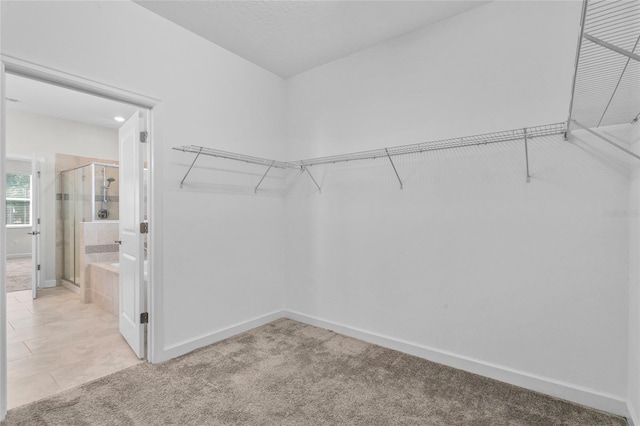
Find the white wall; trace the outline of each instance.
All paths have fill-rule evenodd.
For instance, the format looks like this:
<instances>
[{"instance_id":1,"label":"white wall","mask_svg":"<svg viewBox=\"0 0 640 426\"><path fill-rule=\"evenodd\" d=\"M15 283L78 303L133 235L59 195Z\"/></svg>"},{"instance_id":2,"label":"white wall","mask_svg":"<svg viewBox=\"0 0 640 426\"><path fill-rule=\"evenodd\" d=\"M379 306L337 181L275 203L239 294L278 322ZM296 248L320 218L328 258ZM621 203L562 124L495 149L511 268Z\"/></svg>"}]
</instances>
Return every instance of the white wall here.
<instances>
[{"instance_id":1,"label":"white wall","mask_svg":"<svg viewBox=\"0 0 640 426\"><path fill-rule=\"evenodd\" d=\"M630 271L629 278L629 333L628 337L629 351L628 377L629 377L628 391L629 409L636 425L640 425L640 170L637 163L633 169L630 190L630 198L628 210L629 226L630 224L629 243ZM640 153L640 126L637 122L631 129L630 134L631 148L635 153Z\"/></svg>"},{"instance_id":2,"label":"white wall","mask_svg":"<svg viewBox=\"0 0 640 426\"><path fill-rule=\"evenodd\" d=\"M294 159L434 140L550 123L566 120L570 95L576 44L579 30L580 2L493 2L410 34L311 70L287 80L289 157Z\"/></svg>"},{"instance_id":3,"label":"white wall","mask_svg":"<svg viewBox=\"0 0 640 426\"><path fill-rule=\"evenodd\" d=\"M286 308L309 318L357 332L364 337L402 347L406 343L416 353L471 370L607 410L624 413L627 390L627 315L628 221L605 216L605 210L624 209L628 201L629 180L627 159L576 131L577 143L566 143L559 137L531 141L532 183L526 185L522 142L439 152L395 161L406 188L402 191L387 160L311 169L324 188L319 196L304 175L287 200L289 245ZM287 82L289 158L311 157L564 121L568 110L580 10L580 2L493 2L452 19L296 76Z\"/></svg>"},{"instance_id":4,"label":"white wall","mask_svg":"<svg viewBox=\"0 0 640 426\"><path fill-rule=\"evenodd\" d=\"M18 110L11 109L7 110L7 153L34 156L44 160L42 171L41 184L41 211L44 225L41 236L41 251L43 255L42 269L44 272L41 283L55 281L56 277L55 265L56 241L56 191L55 158L56 153L118 160L118 141L117 130L110 129ZM11 236L8 230L7 242L10 247L12 241Z\"/></svg>"},{"instance_id":5,"label":"white wall","mask_svg":"<svg viewBox=\"0 0 640 426\"><path fill-rule=\"evenodd\" d=\"M193 157L170 150L174 146L194 144L273 158L284 158L284 83L282 79L130 2L2 2L2 51L6 54L162 100L161 141L152 164L160 174L162 222L156 224L162 232L161 286L155 288L156 294L162 294L161 317L154 322L162 326L155 342L155 362L180 354L217 338L216 332L282 308L284 235L282 198L197 191L177 186ZM195 182L209 177L205 169L193 176Z\"/></svg>"},{"instance_id":6,"label":"white wall","mask_svg":"<svg viewBox=\"0 0 640 426\"><path fill-rule=\"evenodd\" d=\"M525 185L522 147L519 143L434 153L397 162L407 188L400 192L390 166L383 161L311 170L322 180L323 194L318 196L303 175L285 201L270 195L249 196L235 187L260 180L259 170L241 169L233 186L205 191L192 186L181 190L177 187L192 157L172 151L171 146L195 144L273 158L301 158L565 120L568 106L580 3L494 2L437 25L308 72L286 82L129 2L2 2L2 51L7 54L162 99L162 145L155 164L162 171L162 330L157 361L221 337L227 327L282 309L286 280L286 308L330 322L449 353L495 369L568 390L567 398L594 397L592 405L618 410L627 393L628 221L605 216L604 210L628 206L629 165L618 155L576 131L576 142L566 143L553 138L531 142L533 182ZM202 182L225 166L210 162L190 175L190 181Z\"/></svg>"}]
</instances>

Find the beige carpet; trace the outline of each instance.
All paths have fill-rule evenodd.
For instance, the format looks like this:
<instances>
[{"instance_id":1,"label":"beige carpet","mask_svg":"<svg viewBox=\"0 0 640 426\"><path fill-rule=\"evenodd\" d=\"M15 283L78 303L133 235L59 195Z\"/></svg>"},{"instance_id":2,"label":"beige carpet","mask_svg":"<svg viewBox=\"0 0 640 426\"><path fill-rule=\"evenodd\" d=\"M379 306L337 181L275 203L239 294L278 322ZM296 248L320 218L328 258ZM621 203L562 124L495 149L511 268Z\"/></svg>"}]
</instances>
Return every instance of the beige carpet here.
<instances>
[{"instance_id":1,"label":"beige carpet","mask_svg":"<svg viewBox=\"0 0 640 426\"><path fill-rule=\"evenodd\" d=\"M11 292L32 289L32 283L31 264L32 260L29 256L28 258L15 258L7 259L7 292Z\"/></svg>"},{"instance_id":2,"label":"beige carpet","mask_svg":"<svg viewBox=\"0 0 640 426\"><path fill-rule=\"evenodd\" d=\"M367 425L604 425L626 425L625 419L586 408L356 340L328 331L289 320L279 320L265 326L159 365L140 364L65 393L9 411L5 424L10 425Z\"/></svg>"}]
</instances>

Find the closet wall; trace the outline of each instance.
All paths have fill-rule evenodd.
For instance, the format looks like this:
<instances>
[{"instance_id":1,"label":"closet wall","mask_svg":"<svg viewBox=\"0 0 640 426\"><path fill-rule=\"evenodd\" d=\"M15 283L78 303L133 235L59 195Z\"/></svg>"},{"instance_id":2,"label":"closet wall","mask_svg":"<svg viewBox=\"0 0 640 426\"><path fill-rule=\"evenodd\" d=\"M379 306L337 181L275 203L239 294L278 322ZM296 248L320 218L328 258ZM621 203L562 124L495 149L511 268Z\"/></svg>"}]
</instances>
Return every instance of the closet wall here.
<instances>
[{"instance_id":1,"label":"closet wall","mask_svg":"<svg viewBox=\"0 0 640 426\"><path fill-rule=\"evenodd\" d=\"M323 188L320 196L304 175L287 200L288 234L286 308L309 320L492 377L624 414L627 389L627 330L628 220L607 216L607 211L627 208L630 171L625 157L580 132L568 143L558 136L533 140L530 144L532 183L525 183L524 143L520 142L435 152L394 160L405 187L402 191L387 159L310 169ZM452 19L299 75L288 81L288 137L291 158L310 157L501 130L566 120L580 16L580 2L493 2ZM628 128L609 129L626 144Z\"/></svg>"},{"instance_id":2,"label":"closet wall","mask_svg":"<svg viewBox=\"0 0 640 426\"><path fill-rule=\"evenodd\" d=\"M218 332L282 308L283 262L283 200L275 197L249 197L179 188L179 183L193 158L170 150L175 145L197 144L276 158L285 157L283 118L284 88L282 79L131 2L1 2L2 53L76 75L160 99L162 137L154 139L155 155L151 162L157 185L153 193L160 215L152 218L157 238L162 239L162 256L156 264L161 267L153 292L161 297L157 312L161 317L154 320L154 362L187 352L220 337Z\"/></svg>"}]
</instances>

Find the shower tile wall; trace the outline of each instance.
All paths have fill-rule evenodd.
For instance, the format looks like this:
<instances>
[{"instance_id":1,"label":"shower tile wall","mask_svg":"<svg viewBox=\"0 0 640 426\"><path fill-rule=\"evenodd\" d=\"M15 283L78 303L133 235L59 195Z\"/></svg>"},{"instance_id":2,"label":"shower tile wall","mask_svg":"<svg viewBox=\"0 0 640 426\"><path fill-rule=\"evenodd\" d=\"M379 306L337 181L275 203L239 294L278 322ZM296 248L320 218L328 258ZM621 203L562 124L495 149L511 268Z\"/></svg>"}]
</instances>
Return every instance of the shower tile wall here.
<instances>
[{"instance_id":1,"label":"shower tile wall","mask_svg":"<svg viewBox=\"0 0 640 426\"><path fill-rule=\"evenodd\" d=\"M64 224L62 211L63 207L63 199L69 192L62 187L62 183L60 177L60 172L82 166L94 162L98 162L110 164L118 164L117 160L98 158L76 156L63 154L56 154L55 159L56 186L56 276L58 286L63 276L65 258L70 261L73 254L69 251L65 252L64 243L64 225L68 228L71 224ZM119 201L118 197L119 191L118 178L115 176L117 180L113 182L109 191L111 205L113 206L114 210L119 210ZM102 178L101 172L98 170L97 177ZM86 216L91 216L91 212L86 212ZM112 216L109 220L114 220ZM118 238L110 240L113 241Z\"/></svg>"},{"instance_id":2,"label":"shower tile wall","mask_svg":"<svg viewBox=\"0 0 640 426\"><path fill-rule=\"evenodd\" d=\"M108 209L109 215L105 220L119 220L119 169L106 168L106 178L112 178L116 179L109 184L108 195ZM95 196L96 210L101 210L103 199L103 194L101 190L99 190L103 185L104 180L103 175L102 167L96 165L95 181L94 183L96 190Z\"/></svg>"}]
</instances>

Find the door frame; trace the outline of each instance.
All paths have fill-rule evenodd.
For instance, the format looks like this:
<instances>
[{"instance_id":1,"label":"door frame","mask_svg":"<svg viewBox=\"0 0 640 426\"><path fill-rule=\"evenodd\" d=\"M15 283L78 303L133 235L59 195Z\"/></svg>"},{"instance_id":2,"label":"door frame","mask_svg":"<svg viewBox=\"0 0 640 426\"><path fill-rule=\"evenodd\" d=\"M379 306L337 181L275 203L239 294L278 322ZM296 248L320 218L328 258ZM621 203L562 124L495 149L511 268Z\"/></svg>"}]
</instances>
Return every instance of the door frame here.
<instances>
[{"instance_id":1,"label":"door frame","mask_svg":"<svg viewBox=\"0 0 640 426\"><path fill-rule=\"evenodd\" d=\"M20 161L31 164L32 174L32 201L31 206L32 220L39 219L44 219L42 213L43 197L40 183L37 176L34 176L33 172L34 164L38 172L42 172L42 167L44 164L44 159L35 155L30 155L5 153L5 165L7 160ZM40 263L42 270L46 270L46 263L41 256L41 248L39 253L35 253L33 246L31 256L33 265ZM33 232L36 227L40 235L47 234L46 221L42 220L40 224L33 224L24 230L29 229L29 232ZM42 288L45 286L41 281L41 273L37 280L37 288L32 288L34 299L36 298L36 293L38 288ZM32 282L37 273L32 269Z\"/></svg>"},{"instance_id":2,"label":"door frame","mask_svg":"<svg viewBox=\"0 0 640 426\"><path fill-rule=\"evenodd\" d=\"M6 73L37 80L69 89L137 106L148 110L150 123L148 143L148 164L150 170L148 184L148 210L149 232L148 237L149 257L149 270L147 300L147 309L149 313L149 319L147 331L147 360L153 363L162 350L161 344L162 276L161 272L162 258L162 235L160 231L162 227L162 195L160 186L162 157L161 140L161 124L162 104L161 100L30 62L0 53L0 164L4 170L6 154L6 106L5 102L6 92ZM0 258L0 421L6 417L7 407L7 351L6 316L6 261ZM5 174L0 172L0 208L5 209ZM6 229L0 225L0 249L4 253L6 249Z\"/></svg>"}]
</instances>

